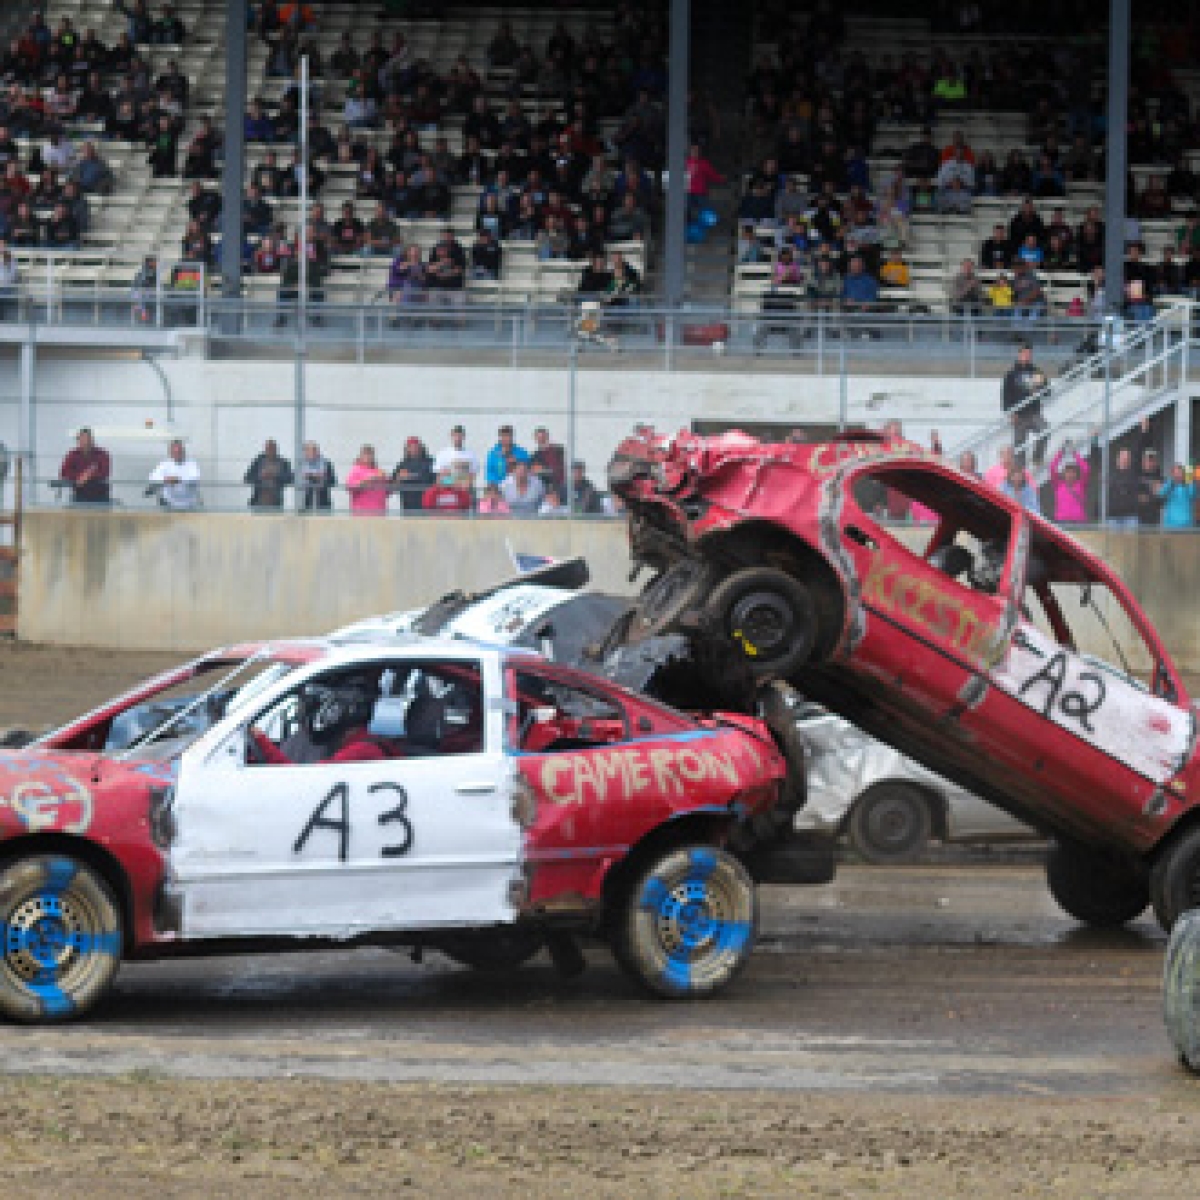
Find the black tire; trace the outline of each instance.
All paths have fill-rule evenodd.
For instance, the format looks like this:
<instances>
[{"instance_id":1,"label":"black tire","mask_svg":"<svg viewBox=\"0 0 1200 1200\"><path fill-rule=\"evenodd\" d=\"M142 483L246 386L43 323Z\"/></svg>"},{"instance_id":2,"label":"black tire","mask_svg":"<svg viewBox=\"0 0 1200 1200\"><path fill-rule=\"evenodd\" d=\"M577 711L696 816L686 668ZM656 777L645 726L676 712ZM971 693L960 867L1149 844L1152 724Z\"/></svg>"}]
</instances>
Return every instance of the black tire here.
<instances>
[{"instance_id":1,"label":"black tire","mask_svg":"<svg viewBox=\"0 0 1200 1200\"><path fill-rule=\"evenodd\" d=\"M106 993L117 972L123 951L123 932L119 908L107 883L88 865L63 855L42 855L11 861L0 870L0 924L4 939L3 961L0 970L0 1014L21 1022L54 1022L85 1014Z\"/></svg>"},{"instance_id":2,"label":"black tire","mask_svg":"<svg viewBox=\"0 0 1200 1200\"><path fill-rule=\"evenodd\" d=\"M1156 855L1150 878L1150 895L1156 918L1163 929L1169 933L1182 913L1200 907L1200 826L1194 826L1168 842Z\"/></svg>"},{"instance_id":3,"label":"black tire","mask_svg":"<svg viewBox=\"0 0 1200 1200\"><path fill-rule=\"evenodd\" d=\"M1099 928L1117 927L1135 919L1146 909L1150 899L1148 880L1138 864L1081 845L1072 841L1059 839L1052 842L1047 858L1046 873L1049 889L1056 902L1066 913L1082 923Z\"/></svg>"},{"instance_id":4,"label":"black tire","mask_svg":"<svg viewBox=\"0 0 1200 1200\"><path fill-rule=\"evenodd\" d=\"M459 934L447 937L438 943L438 948L455 962L481 972L492 974L504 974L516 971L536 955L545 946L543 935L531 931L512 928L491 930L484 932Z\"/></svg>"},{"instance_id":5,"label":"black tire","mask_svg":"<svg viewBox=\"0 0 1200 1200\"><path fill-rule=\"evenodd\" d=\"M933 830L933 815L927 797L918 789L906 784L892 783L872 787L856 801L849 816L847 834L851 846L865 862L877 865L893 865L917 861L926 853Z\"/></svg>"},{"instance_id":6,"label":"black tire","mask_svg":"<svg viewBox=\"0 0 1200 1200\"><path fill-rule=\"evenodd\" d=\"M663 851L646 864L620 899L612 921L612 949L618 964L639 984L657 995L669 998L699 998L711 995L728 985L743 968L753 949L757 928L757 895L753 881L741 863L727 852L708 845L687 845Z\"/></svg>"},{"instance_id":7,"label":"black tire","mask_svg":"<svg viewBox=\"0 0 1200 1200\"><path fill-rule=\"evenodd\" d=\"M816 642L818 628L815 605L810 590L801 582L780 569L755 567L735 572L718 585L707 602L706 612L722 635L739 648L755 677L760 680L789 677L809 659Z\"/></svg>"}]
</instances>

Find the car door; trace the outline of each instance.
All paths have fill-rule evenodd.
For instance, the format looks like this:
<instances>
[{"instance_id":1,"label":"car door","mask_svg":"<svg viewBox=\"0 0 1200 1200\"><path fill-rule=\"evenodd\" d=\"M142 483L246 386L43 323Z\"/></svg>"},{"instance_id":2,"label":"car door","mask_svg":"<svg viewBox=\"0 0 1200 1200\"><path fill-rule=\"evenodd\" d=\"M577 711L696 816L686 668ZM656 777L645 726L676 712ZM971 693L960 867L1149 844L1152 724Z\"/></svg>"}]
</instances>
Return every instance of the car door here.
<instances>
[{"instance_id":1,"label":"car door","mask_svg":"<svg viewBox=\"0 0 1200 1200\"><path fill-rule=\"evenodd\" d=\"M296 702L296 690L277 692L252 714L216 731L183 757L175 798L177 837L171 852L171 875L182 902L182 932L186 938L270 935L352 936L365 931L484 925L512 920L510 892L520 869L522 837L513 813L514 774L502 747L503 731L499 707L485 702L501 693L500 669L495 654L472 659L382 659L354 667L383 680L387 674L408 681L409 695L381 695L375 710L406 701L409 715L417 695L457 686L468 715L443 709L441 727L417 745L410 729L383 741L397 756L365 761L250 764L246 754L247 727L259 721L283 740ZM342 663L314 672L303 685L320 685L346 671Z\"/></svg>"},{"instance_id":2,"label":"car door","mask_svg":"<svg viewBox=\"0 0 1200 1200\"><path fill-rule=\"evenodd\" d=\"M871 465L852 472L843 487L840 517L842 548L859 583L860 632L853 650L854 664L903 707L927 721L960 711L986 676L991 662L1002 653L1008 633L1005 620L1006 580L1014 554L1012 517L1005 507L934 464ZM920 514L923 521L886 519L887 510ZM946 566L944 552L956 546L959 557ZM990 555L992 571L986 581L982 569Z\"/></svg>"}]
</instances>

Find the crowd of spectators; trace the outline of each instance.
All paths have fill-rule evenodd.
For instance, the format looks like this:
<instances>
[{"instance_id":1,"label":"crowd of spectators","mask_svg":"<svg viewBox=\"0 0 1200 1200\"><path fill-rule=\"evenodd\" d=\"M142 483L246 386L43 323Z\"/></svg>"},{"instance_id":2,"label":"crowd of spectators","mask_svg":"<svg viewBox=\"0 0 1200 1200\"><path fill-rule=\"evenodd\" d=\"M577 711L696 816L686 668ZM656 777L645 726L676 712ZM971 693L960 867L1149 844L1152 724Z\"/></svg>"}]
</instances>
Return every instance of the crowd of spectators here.
<instances>
[{"instance_id":1,"label":"crowd of spectators","mask_svg":"<svg viewBox=\"0 0 1200 1200\"><path fill-rule=\"evenodd\" d=\"M96 139L116 139L142 146L154 178L178 175L178 145L186 119L188 80L173 57L157 77L139 48L148 44L170 47L182 45L187 34L183 24L168 3L152 13L144 0L120 6L129 23L114 45L106 45L91 28L80 32L65 14L52 29L40 11L35 11L25 28L0 56L0 239L17 248L77 249L90 225L92 205L113 191L114 175ZM18 139L26 140L30 147L24 151Z\"/></svg>"},{"instance_id":2,"label":"crowd of spectators","mask_svg":"<svg viewBox=\"0 0 1200 1200\"><path fill-rule=\"evenodd\" d=\"M504 22L488 45L486 67L506 71L511 91L497 99L487 94L480 68L460 55L453 63L436 65L413 54L403 32L374 31L360 43L348 31L325 59L307 27L260 20L256 29L269 43L268 73L291 80L277 106L255 98L244 117L247 141L269 147L251 175L244 201L245 258L252 271L276 275L297 252L298 236L277 218L276 202L296 195L306 170L322 273L335 267L338 256L359 255L390 259L387 297L404 305L426 299L459 302L469 279L495 280L501 276L504 242L531 242L539 260L589 261L614 241L647 241L660 206L654 176L665 155L663 28L660 13L623 4L617 8L608 40L593 27L577 39L559 22L543 46L522 45ZM402 240L400 223L414 219L449 221L455 185L480 188L474 240L466 248L448 231L427 254ZM355 195L329 223L319 197L330 169L351 170ZM308 162L300 161L300 55L309 57ZM453 153L443 128L448 117L462 123L462 151ZM213 235L219 210L197 214L188 213ZM600 137L599 121L615 119L618 127L607 145ZM539 98L532 113L522 101L531 87ZM322 100L343 92L343 102Z\"/></svg>"},{"instance_id":3,"label":"crowd of spectators","mask_svg":"<svg viewBox=\"0 0 1200 1200\"><path fill-rule=\"evenodd\" d=\"M1106 31L1087 21L1072 0L1052 1L1036 10L1009 4L998 21L990 6L942 3L922 12L936 29L959 34L1026 34L935 45L927 56L903 49L873 57L847 48L845 14L834 4L760 6L760 40L773 40L778 50L757 62L746 83L753 146L739 211L738 261L771 263L774 271L764 307L776 310L804 303L821 310L881 308L878 288L905 289L911 275L905 257L913 213L969 214L980 197L1010 198L1017 215L988 238L948 289L955 311L1001 311L1023 320L1047 314L1046 272L1073 272L1089 278L1067 315L1088 316L1089 300L1103 304L1104 225L1095 208L1080 223L1067 223L1063 201L1071 184L1103 182L1107 141L1103 89L1093 85L1105 72ZM1140 28L1133 50L1128 131L1128 195L1126 317L1144 319L1160 294L1200 294L1200 233L1194 216L1200 185L1186 155L1200 144L1200 127L1172 68L1190 65L1192 28L1158 5ZM1002 152L972 146L962 130L935 141L933 123L952 128L956 111L1027 113L1024 140ZM1141 224L1174 219L1179 227L1161 262L1148 263ZM916 124L921 132L908 144L892 144L885 129ZM1003 276L989 289L975 275L976 266ZM864 9L909 16L901 7L866 4ZM1056 39L1050 33L1060 27L1085 36ZM872 159L890 164L878 179L872 175Z\"/></svg>"},{"instance_id":4,"label":"crowd of spectators","mask_svg":"<svg viewBox=\"0 0 1200 1200\"><path fill-rule=\"evenodd\" d=\"M341 483L354 515L383 515L391 510L406 514L472 514L491 517L617 516L622 511L619 500L595 488L581 459L568 465L563 445L554 442L546 425L534 429L532 450L518 444L511 424L500 425L496 442L482 457L466 444L465 428L460 424L452 427L447 444L433 455L419 437L408 437L402 455L391 472L379 465L374 445L364 444ZM279 511L285 508L287 488L295 488L295 506L304 511L331 511L339 482L337 470L315 441L305 442L297 468L280 452L276 439L268 439L246 470L243 482L249 489L248 506L255 511ZM105 507L111 503L112 461L108 451L97 445L90 428L77 433L76 444L63 459L53 486L66 491L74 504ZM201 470L180 438L169 443L167 457L150 473L144 492L163 507L179 512L201 507Z\"/></svg>"}]
</instances>

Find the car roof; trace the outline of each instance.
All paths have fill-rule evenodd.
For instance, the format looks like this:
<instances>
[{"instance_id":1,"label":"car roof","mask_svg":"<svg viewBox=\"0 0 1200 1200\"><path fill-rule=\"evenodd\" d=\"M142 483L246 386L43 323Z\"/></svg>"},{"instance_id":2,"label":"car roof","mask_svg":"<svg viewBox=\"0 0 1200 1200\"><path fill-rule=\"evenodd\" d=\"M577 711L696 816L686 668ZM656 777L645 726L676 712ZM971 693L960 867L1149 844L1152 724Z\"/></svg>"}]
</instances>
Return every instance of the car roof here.
<instances>
[{"instance_id":1,"label":"car roof","mask_svg":"<svg viewBox=\"0 0 1200 1200\"><path fill-rule=\"evenodd\" d=\"M380 633L358 632L345 636L335 635L319 638L302 638L243 643L212 651L205 659L245 659L258 655L299 665L328 660L356 662L373 660L383 656L422 658L432 656L461 660L478 657L482 654L539 658L535 651L468 638L431 636L408 633Z\"/></svg>"}]
</instances>

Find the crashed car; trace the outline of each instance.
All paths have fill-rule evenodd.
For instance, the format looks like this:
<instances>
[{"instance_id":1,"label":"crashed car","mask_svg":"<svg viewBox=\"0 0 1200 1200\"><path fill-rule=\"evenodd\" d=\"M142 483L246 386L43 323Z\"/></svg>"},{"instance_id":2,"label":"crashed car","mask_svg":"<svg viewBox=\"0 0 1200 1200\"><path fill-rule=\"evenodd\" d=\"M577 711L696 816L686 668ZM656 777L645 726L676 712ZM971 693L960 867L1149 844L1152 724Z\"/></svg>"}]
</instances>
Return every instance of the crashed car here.
<instances>
[{"instance_id":1,"label":"crashed car","mask_svg":"<svg viewBox=\"0 0 1200 1200\"><path fill-rule=\"evenodd\" d=\"M929 768L1055 838L1047 863L1048 885L1059 904L1079 921L1106 926L1132 920L1150 903L1165 929L1200 899L1200 768L1196 751L1197 714L1178 669L1131 592L1103 561L1062 530L912 443L863 434L816 444L767 445L739 432L705 438L684 431L674 438L648 433L623 441L609 467L609 484L629 508L633 561L655 573L618 636L627 644L673 631L735 648L758 679L778 678ZM906 507L922 520L897 526L886 515Z\"/></svg>"},{"instance_id":2,"label":"crashed car","mask_svg":"<svg viewBox=\"0 0 1200 1200\"><path fill-rule=\"evenodd\" d=\"M831 839L842 836L863 861L879 865L892 865L917 861L927 852L931 840L950 842L1013 842L1037 837L1036 831L959 786L929 770L835 714L812 702L800 702L795 709L796 728L806 748L806 792L804 806L795 813L796 829L818 832Z\"/></svg>"},{"instance_id":3,"label":"crashed car","mask_svg":"<svg viewBox=\"0 0 1200 1200\"><path fill-rule=\"evenodd\" d=\"M579 936L605 939L621 966L651 992L670 997L706 996L732 981L751 953L756 932L755 846L789 822L786 763L765 725L741 713L698 720L530 653L467 642L410 637L383 642L287 641L217 650L162 676L19 750L0 753L0 920L4 934L0 1013L20 1021L53 1021L86 1012L107 992L122 959L372 943L436 949L474 967L516 966L545 946L563 970L581 967ZM167 718L117 751L104 749L126 712L167 704ZM181 692L194 694L183 708L169 703Z\"/></svg>"}]
</instances>

